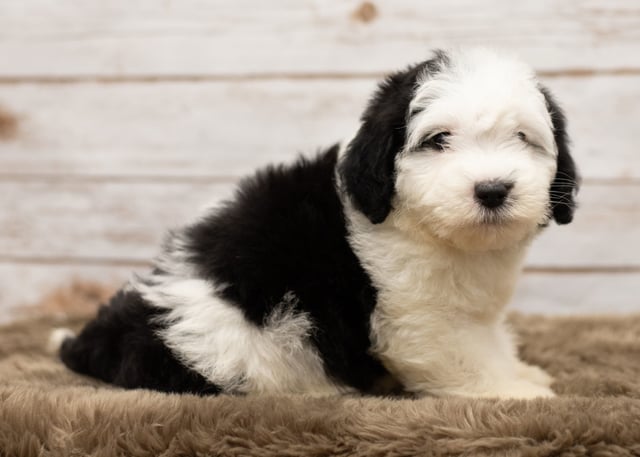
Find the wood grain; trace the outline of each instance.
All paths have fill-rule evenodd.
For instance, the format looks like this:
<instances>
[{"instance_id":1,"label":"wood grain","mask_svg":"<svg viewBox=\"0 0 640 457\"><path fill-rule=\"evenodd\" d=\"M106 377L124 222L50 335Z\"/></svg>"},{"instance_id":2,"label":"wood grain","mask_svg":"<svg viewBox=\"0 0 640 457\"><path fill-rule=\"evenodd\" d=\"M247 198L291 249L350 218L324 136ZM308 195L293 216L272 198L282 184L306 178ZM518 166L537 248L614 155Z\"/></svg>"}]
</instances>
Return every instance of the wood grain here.
<instances>
[{"instance_id":1,"label":"wood grain","mask_svg":"<svg viewBox=\"0 0 640 457\"><path fill-rule=\"evenodd\" d=\"M80 176L213 177L242 175L265 163L290 160L302 151L308 153L351 136L358 126L358 117L377 81L365 78L360 80L294 80L187 83L123 84L24 84L0 86L0 104L20 122L20 133L9 140L0 142L0 176ZM545 80L567 111L576 159L585 179L640 180L640 140L635 131L640 114L640 76L605 76L575 79L568 77Z\"/></svg>"},{"instance_id":2,"label":"wood grain","mask_svg":"<svg viewBox=\"0 0 640 457\"><path fill-rule=\"evenodd\" d=\"M0 103L21 118L23 135L10 142L0 143L0 170L5 173L75 175L103 175L202 176L239 175L269 161L289 160L302 150L308 152L332 143L352 133L358 125L359 113L375 81L335 81L291 82L286 80L248 83L158 84L126 84L34 85L0 86Z\"/></svg>"},{"instance_id":3,"label":"wood grain","mask_svg":"<svg viewBox=\"0 0 640 457\"><path fill-rule=\"evenodd\" d=\"M231 186L227 184L200 184L166 183L158 181L149 183L115 183L57 182L51 183L27 182L19 184L0 182L0 205L4 210L0 215L0 253L8 257L68 258L93 259L108 261L123 259L130 261L149 261L158 251L163 233L173 226L185 224L198 215L198 209L231 193Z\"/></svg>"},{"instance_id":4,"label":"wood grain","mask_svg":"<svg viewBox=\"0 0 640 457\"><path fill-rule=\"evenodd\" d=\"M638 0L581 0L417 2L410 0L166 0L112 0L105 2L6 0L0 6L0 296L0 321L7 305L31 301L74 276L119 283L133 270L143 270L156 251L164 228L186 222L202 204L230 195L233 182L265 163L290 161L300 152L308 153L353 135L361 111L378 77L425 57L434 46L485 45L517 53L536 68L567 111L576 159L585 179L575 223L565 227L550 227L534 245L514 304L524 311L558 313L640 311L640 141L636 131L640 112L640 7Z\"/></svg>"},{"instance_id":5,"label":"wood grain","mask_svg":"<svg viewBox=\"0 0 640 457\"><path fill-rule=\"evenodd\" d=\"M230 196L233 188L232 182L194 183L170 182L33 182L18 183L0 182L0 207L4 209L0 214L0 260L34 259L99 264L103 262L148 262L157 253L162 236L167 228L188 223L198 214L198 210ZM580 206L573 224L559 227L553 224L534 244L526 265L537 268L581 268L640 267L640 185L585 185L580 195Z\"/></svg>"},{"instance_id":6,"label":"wood grain","mask_svg":"<svg viewBox=\"0 0 640 457\"><path fill-rule=\"evenodd\" d=\"M69 284L76 279L92 281L115 288L119 287L135 272L144 272L144 268L127 266L115 267L111 266L40 264L16 264L0 262L0 324L8 322L19 318L29 311L29 306L37 303L43 296L49 292Z\"/></svg>"},{"instance_id":7,"label":"wood grain","mask_svg":"<svg viewBox=\"0 0 640 457\"><path fill-rule=\"evenodd\" d=\"M425 57L429 48L450 45L483 45L516 51L540 70L577 72L618 69L639 71L640 64L629 56L640 55L640 5L636 0L542 0L534 2L512 2L501 0L442 2L417 2L413 0L372 0L375 15L362 15L363 0L273 0L266 2L251 0L188 0L159 2L155 0L111 0L107 2L94 2L27 0L4 0L0 12L0 75L5 77L64 76L139 76L212 75L335 74L340 75L382 73Z\"/></svg>"},{"instance_id":8,"label":"wood grain","mask_svg":"<svg viewBox=\"0 0 640 457\"><path fill-rule=\"evenodd\" d=\"M636 313L640 312L640 273L610 274L595 273L585 274L527 273L523 276L518 285L511 305L512 309L527 313L572 315L579 314L609 314Z\"/></svg>"}]
</instances>

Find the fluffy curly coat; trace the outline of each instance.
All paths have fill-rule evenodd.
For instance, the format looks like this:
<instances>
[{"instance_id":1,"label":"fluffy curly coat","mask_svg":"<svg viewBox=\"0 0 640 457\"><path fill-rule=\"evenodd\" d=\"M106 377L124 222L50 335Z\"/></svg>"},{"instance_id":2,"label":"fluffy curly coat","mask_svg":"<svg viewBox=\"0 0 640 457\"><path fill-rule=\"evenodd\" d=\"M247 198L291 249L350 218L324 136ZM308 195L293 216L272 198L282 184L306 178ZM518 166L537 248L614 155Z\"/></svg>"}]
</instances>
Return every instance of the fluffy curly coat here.
<instances>
[{"instance_id":1,"label":"fluffy curly coat","mask_svg":"<svg viewBox=\"0 0 640 457\"><path fill-rule=\"evenodd\" d=\"M67 367L126 388L144 387L173 392L220 393L385 393L402 390L419 395L449 395L528 398L553 395L550 377L540 369L520 361L504 315L529 243L553 219L561 225L572 221L577 175L568 147L564 116L547 90L538 83L531 69L516 59L480 49L435 53L433 58L388 77L380 85L363 114L361 127L352 140L289 166L270 167L241 182L234 199L207 211L192 224L170 233L152 271L127 284L75 338L61 331L51 337Z\"/></svg>"},{"instance_id":2,"label":"fluffy curly coat","mask_svg":"<svg viewBox=\"0 0 640 457\"><path fill-rule=\"evenodd\" d=\"M50 296L42 303L56 314L0 328L0 450L4 455L43 456L78 455L195 455L254 456L312 455L321 456L494 455L632 456L640 454L640 347L640 316L551 318L516 316L509 320L521 336L522 359L542 366L554 376L557 398L528 401L455 398L406 400L388 398L281 396L224 396L204 398L187 395L171 395L145 390L125 391L73 373L42 351L49 331L55 323L77 329L86 323L88 303L104 299L103 289L81 282ZM62 319L59 314L71 304L84 314Z\"/></svg>"}]
</instances>

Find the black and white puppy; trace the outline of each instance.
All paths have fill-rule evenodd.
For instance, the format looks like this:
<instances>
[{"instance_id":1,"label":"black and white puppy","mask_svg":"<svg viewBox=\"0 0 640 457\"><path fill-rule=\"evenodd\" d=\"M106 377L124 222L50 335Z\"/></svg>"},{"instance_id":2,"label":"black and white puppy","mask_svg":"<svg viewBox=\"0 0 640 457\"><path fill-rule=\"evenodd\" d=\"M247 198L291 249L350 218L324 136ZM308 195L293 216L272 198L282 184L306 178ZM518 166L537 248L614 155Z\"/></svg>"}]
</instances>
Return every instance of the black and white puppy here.
<instances>
[{"instance_id":1,"label":"black and white puppy","mask_svg":"<svg viewBox=\"0 0 640 457\"><path fill-rule=\"evenodd\" d=\"M382 392L389 379L416 394L528 398L553 395L550 378L543 370L520 361L504 315L529 243L552 218L561 225L572 221L577 174L569 153L563 113L529 67L515 59L478 48L466 51L436 52L431 59L390 76L379 85L361 119L361 127L349 143L334 146L312 159L302 159L291 165L266 168L241 183L234 198L181 229L170 233L152 271L129 282L75 338L62 328L51 336L68 368L123 387L198 393L297 393Z\"/></svg>"}]
</instances>

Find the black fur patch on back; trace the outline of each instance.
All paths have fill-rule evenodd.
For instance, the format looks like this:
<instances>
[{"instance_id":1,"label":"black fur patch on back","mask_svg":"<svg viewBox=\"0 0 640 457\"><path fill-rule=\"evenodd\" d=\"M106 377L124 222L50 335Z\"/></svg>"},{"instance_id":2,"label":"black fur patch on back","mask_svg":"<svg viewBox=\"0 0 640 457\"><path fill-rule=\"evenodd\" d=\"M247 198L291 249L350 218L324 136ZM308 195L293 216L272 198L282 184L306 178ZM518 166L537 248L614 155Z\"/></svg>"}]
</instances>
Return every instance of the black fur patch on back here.
<instances>
[{"instance_id":1,"label":"black fur patch on back","mask_svg":"<svg viewBox=\"0 0 640 457\"><path fill-rule=\"evenodd\" d=\"M112 298L107 306L102 306L95 319L88 323L77 337L65 340L60 350L60 356L65 365L74 371L126 388L145 388L168 392L181 392L199 394L215 394L220 391L216 386L208 382L203 376L181 364L155 333L160 329L155 320L166 311L148 305L136 291L120 291Z\"/></svg>"},{"instance_id":2,"label":"black fur patch on back","mask_svg":"<svg viewBox=\"0 0 640 457\"><path fill-rule=\"evenodd\" d=\"M222 297L240 308L248 319L260 326L276 305L292 293L297 297L296 310L308 313L315 328L311 338L323 359L326 372L333 379L366 392L387 372L380 362L369 354L369 319L376 302L376 291L348 243L342 205L336 191L334 177L338 146L334 147L312 160L302 159L290 167L271 167L242 182L234 200L190 228L185 233L192 262L198 269L201 277L228 286L219 293Z\"/></svg>"}]
</instances>

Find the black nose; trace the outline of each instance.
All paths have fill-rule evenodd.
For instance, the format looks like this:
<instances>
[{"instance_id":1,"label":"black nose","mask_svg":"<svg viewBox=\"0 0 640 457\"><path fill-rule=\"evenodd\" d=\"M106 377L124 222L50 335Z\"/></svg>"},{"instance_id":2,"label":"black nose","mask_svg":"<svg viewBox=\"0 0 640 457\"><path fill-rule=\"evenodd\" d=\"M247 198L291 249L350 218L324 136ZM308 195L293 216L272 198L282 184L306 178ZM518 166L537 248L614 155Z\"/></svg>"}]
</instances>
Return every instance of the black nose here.
<instances>
[{"instance_id":1,"label":"black nose","mask_svg":"<svg viewBox=\"0 0 640 457\"><path fill-rule=\"evenodd\" d=\"M475 197L477 201L485 207L490 208L496 208L503 205L510 190L513 186L514 183L497 181L485 181L476 184L474 189L475 191Z\"/></svg>"}]
</instances>

